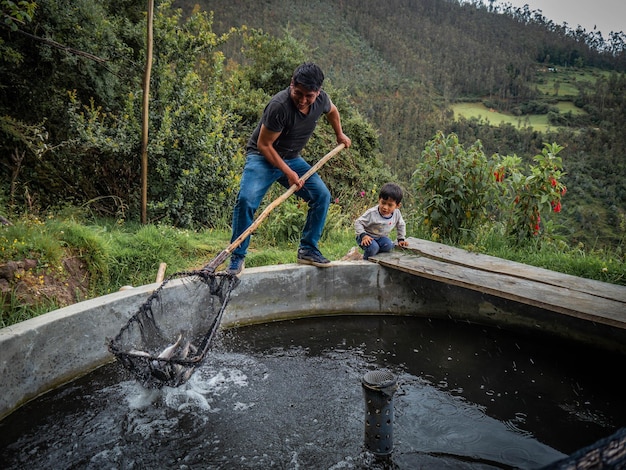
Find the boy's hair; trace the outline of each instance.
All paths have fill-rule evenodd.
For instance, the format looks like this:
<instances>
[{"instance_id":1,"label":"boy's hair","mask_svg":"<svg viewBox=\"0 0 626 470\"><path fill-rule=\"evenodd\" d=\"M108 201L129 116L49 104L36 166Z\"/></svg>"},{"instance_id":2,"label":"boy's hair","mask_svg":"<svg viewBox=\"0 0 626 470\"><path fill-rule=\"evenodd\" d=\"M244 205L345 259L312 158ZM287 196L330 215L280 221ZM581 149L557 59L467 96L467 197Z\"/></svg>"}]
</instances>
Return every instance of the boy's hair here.
<instances>
[{"instance_id":1,"label":"boy's hair","mask_svg":"<svg viewBox=\"0 0 626 470\"><path fill-rule=\"evenodd\" d=\"M401 203L403 196L403 191L400 186L394 183L385 183L381 188L379 194L379 198L384 199L393 199L397 204Z\"/></svg>"},{"instance_id":2,"label":"boy's hair","mask_svg":"<svg viewBox=\"0 0 626 470\"><path fill-rule=\"evenodd\" d=\"M313 63L309 62L300 65L295 70L292 77L292 81L294 85L300 85L311 91L319 91L321 88L325 77L320 67Z\"/></svg>"}]
</instances>

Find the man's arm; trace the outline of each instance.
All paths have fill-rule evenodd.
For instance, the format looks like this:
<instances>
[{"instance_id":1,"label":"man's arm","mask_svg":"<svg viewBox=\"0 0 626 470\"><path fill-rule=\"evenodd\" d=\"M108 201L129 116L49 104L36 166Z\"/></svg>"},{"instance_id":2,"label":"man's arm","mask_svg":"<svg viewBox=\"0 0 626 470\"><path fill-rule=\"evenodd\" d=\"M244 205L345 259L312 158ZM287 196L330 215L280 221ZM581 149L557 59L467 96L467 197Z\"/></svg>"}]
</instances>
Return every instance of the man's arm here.
<instances>
[{"instance_id":1,"label":"man's arm","mask_svg":"<svg viewBox=\"0 0 626 470\"><path fill-rule=\"evenodd\" d=\"M272 131L270 130L262 124L257 141L257 147L260 152L267 160L271 164L282 171L287 177L290 187L296 183L300 190L304 184L296 172L289 167L277 152L273 146L274 143L281 133Z\"/></svg>"},{"instance_id":2,"label":"man's arm","mask_svg":"<svg viewBox=\"0 0 626 470\"><path fill-rule=\"evenodd\" d=\"M340 114L336 106L331 102L331 110L326 114L326 118L332 127L336 135L338 144L345 144L346 148L350 147L351 143L351 139L343 133L341 122Z\"/></svg>"}]
</instances>

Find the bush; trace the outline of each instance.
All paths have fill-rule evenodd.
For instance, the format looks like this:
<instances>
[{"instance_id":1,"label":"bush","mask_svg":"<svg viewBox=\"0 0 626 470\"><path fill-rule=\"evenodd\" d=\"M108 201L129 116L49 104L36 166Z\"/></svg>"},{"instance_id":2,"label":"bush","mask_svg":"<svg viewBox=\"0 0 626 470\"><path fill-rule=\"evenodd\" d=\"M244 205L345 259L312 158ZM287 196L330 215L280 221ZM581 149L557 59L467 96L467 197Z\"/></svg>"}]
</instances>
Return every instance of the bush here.
<instances>
[{"instance_id":1,"label":"bush","mask_svg":"<svg viewBox=\"0 0 626 470\"><path fill-rule=\"evenodd\" d=\"M537 165L530 165L530 174L526 177L522 172L520 166L521 161L517 156L500 158L501 164L495 173L497 182L501 184L501 202L502 214L505 215L506 234L511 240L515 244L540 236L543 230L544 234L550 226L542 222L541 214L553 212L557 213L561 212L561 198L565 195L567 188L561 181L564 174L562 170L562 161L558 154L563 148L557 144L545 144L541 154L537 155L532 159Z\"/></svg>"},{"instance_id":2,"label":"bush","mask_svg":"<svg viewBox=\"0 0 626 470\"><path fill-rule=\"evenodd\" d=\"M495 155L488 161L478 140L467 151L459 143L456 134L445 135L439 132L434 139L428 142L413 176L414 187L420 201L421 223L429 230L434 239L441 238L455 243L471 239L472 231L483 225L502 226L505 234L515 245L554 231L553 224L542 223L541 213L559 213L561 209L561 199L567 189L561 181L563 175L561 158L557 154L563 149L557 143L545 144L541 154L534 156L535 165L530 165L528 176L524 175L520 157Z\"/></svg>"},{"instance_id":3,"label":"bush","mask_svg":"<svg viewBox=\"0 0 626 470\"><path fill-rule=\"evenodd\" d=\"M427 143L420 162L413 174L413 183L421 205L422 222L435 236L458 242L479 224L486 221L491 211L492 201L496 193L491 170L492 165L486 159L480 141L476 141L467 151L458 141L456 134L445 135L440 131L436 137Z\"/></svg>"}]
</instances>

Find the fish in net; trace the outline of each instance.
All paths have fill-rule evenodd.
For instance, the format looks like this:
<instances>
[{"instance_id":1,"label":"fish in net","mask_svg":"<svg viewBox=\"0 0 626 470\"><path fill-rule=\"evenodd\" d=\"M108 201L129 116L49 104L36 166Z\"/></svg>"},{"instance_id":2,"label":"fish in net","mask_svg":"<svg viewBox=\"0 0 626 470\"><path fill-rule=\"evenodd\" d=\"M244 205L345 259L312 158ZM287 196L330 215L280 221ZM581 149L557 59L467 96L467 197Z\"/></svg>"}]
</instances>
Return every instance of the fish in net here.
<instances>
[{"instance_id":1,"label":"fish in net","mask_svg":"<svg viewBox=\"0 0 626 470\"><path fill-rule=\"evenodd\" d=\"M237 276L223 272L214 273L206 269L201 270L176 273L166 279L149 297L121 329L117 335L108 341L108 349L125 368L146 388L178 387L187 381L204 360L211 345L212 340L219 326L232 291L240 283ZM171 282L178 279L182 286L172 286Z\"/></svg>"}]
</instances>

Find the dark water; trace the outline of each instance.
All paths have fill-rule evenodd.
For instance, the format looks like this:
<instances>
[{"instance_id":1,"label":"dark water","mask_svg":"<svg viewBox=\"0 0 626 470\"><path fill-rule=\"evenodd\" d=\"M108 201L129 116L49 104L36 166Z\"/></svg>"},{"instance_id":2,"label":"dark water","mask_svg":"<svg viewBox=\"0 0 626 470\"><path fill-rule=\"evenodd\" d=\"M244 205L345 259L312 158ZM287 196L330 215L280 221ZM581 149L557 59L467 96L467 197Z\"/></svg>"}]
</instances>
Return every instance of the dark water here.
<instances>
[{"instance_id":1,"label":"dark water","mask_svg":"<svg viewBox=\"0 0 626 470\"><path fill-rule=\"evenodd\" d=\"M526 335L464 323L408 317L372 316L342 316L272 323L230 330L219 335L205 365L182 387L157 391L142 390L115 362L28 404L0 422L0 468L129 469L173 468L182 469L280 468L285 469L537 469L611 434L626 424L626 404L616 382L624 358L541 335ZM390 459L377 459L364 448L364 401L361 379L367 371L387 368L397 376L399 388L394 398L394 449Z\"/></svg>"}]
</instances>

